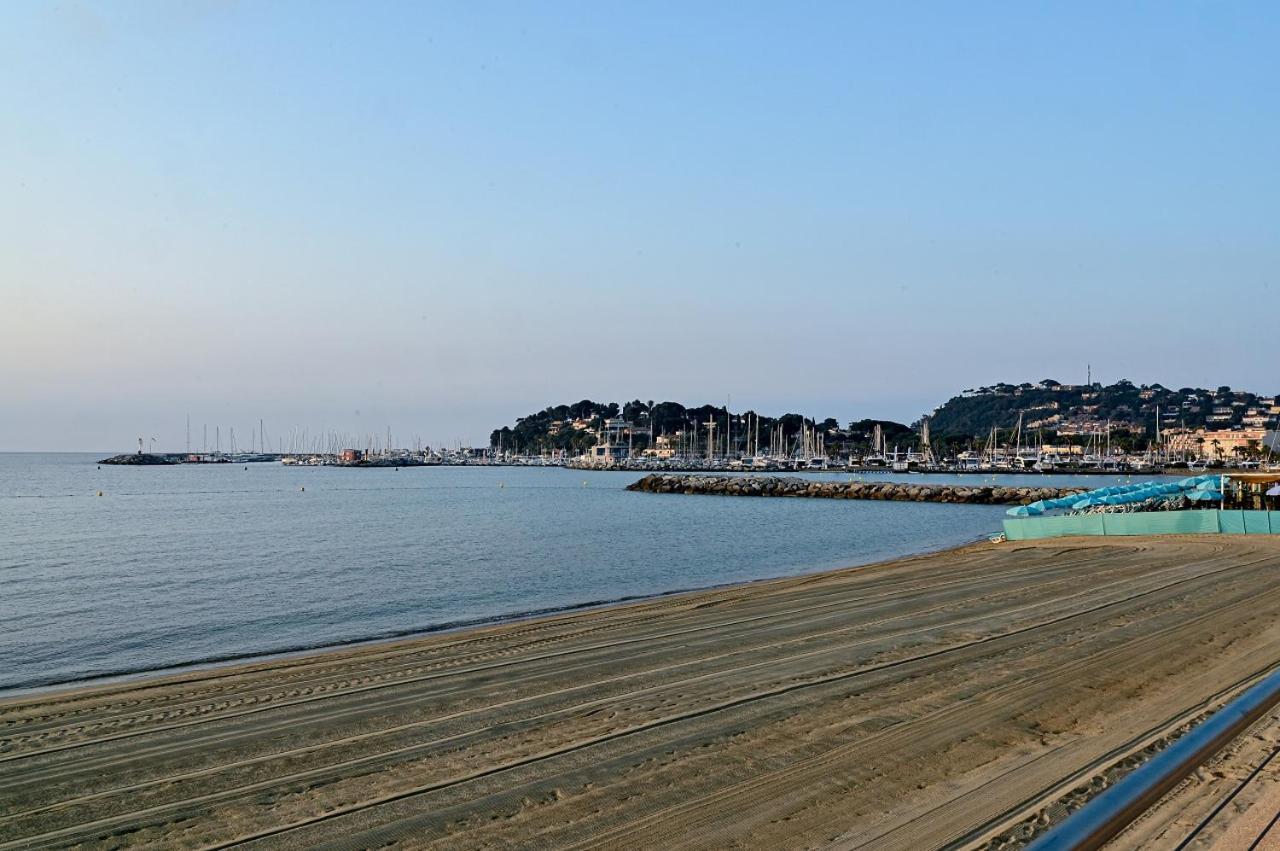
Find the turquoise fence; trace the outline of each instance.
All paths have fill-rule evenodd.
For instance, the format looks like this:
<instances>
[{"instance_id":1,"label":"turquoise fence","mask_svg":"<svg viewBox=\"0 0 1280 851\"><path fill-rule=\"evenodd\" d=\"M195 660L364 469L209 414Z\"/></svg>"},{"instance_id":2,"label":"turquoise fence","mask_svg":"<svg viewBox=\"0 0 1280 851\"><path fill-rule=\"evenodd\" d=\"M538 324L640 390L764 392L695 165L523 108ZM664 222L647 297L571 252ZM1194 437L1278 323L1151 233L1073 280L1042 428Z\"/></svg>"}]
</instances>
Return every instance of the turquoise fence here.
<instances>
[{"instance_id":1,"label":"turquoise fence","mask_svg":"<svg viewBox=\"0 0 1280 851\"><path fill-rule=\"evenodd\" d=\"M1004 519L1005 538L1012 541L1080 535L1118 536L1221 533L1226 534L1280 534L1280 511L1206 509L1202 510L1133 513L1129 514L1096 514L1068 516L1016 518Z\"/></svg>"}]
</instances>

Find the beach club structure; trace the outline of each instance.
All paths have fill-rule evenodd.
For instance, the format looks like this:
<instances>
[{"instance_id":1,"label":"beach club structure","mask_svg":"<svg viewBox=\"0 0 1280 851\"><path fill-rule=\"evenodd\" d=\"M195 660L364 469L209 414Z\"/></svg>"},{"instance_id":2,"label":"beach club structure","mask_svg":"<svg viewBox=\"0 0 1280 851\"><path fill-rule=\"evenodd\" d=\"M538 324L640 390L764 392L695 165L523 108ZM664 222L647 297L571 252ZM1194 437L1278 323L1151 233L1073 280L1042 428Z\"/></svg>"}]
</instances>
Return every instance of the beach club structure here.
<instances>
[{"instance_id":1,"label":"beach club structure","mask_svg":"<svg viewBox=\"0 0 1280 851\"><path fill-rule=\"evenodd\" d=\"M1082 535L1122 536L1172 534L1280 534L1280 473L1231 473L1194 476L1175 481L1150 481L1105 487L1075 495L1041 501L1009 509L1004 524L1005 537L1011 541Z\"/></svg>"}]
</instances>

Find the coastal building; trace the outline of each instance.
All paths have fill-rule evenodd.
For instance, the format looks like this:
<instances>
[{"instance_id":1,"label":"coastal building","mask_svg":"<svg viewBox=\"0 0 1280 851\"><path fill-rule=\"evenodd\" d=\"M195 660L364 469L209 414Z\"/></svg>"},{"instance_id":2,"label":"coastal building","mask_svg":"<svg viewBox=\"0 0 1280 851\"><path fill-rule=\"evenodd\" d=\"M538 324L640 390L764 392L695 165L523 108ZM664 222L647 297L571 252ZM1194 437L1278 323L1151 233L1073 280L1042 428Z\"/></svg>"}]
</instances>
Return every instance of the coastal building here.
<instances>
[{"instance_id":1,"label":"coastal building","mask_svg":"<svg viewBox=\"0 0 1280 851\"><path fill-rule=\"evenodd\" d=\"M1058 435L1063 437L1070 436L1092 436L1105 433L1108 428L1108 424L1100 420L1089 418L1080 418L1070 421L1062 422L1057 429Z\"/></svg>"},{"instance_id":2,"label":"coastal building","mask_svg":"<svg viewBox=\"0 0 1280 851\"><path fill-rule=\"evenodd\" d=\"M657 437L654 441L654 445L646 449L642 452L642 456L663 459L668 459L674 457L677 453L676 438L672 436L663 434Z\"/></svg>"},{"instance_id":3,"label":"coastal building","mask_svg":"<svg viewBox=\"0 0 1280 851\"><path fill-rule=\"evenodd\" d=\"M1165 432L1165 446L1168 453L1187 455L1206 460L1231 460L1240 455L1253 455L1274 447L1277 432L1259 428L1237 429L1196 429L1192 430L1172 429Z\"/></svg>"},{"instance_id":4,"label":"coastal building","mask_svg":"<svg viewBox=\"0 0 1280 851\"><path fill-rule=\"evenodd\" d=\"M584 463L590 466L608 466L629 459L631 455L631 422L618 418L606 419L603 425L596 433L596 444L588 449L584 454Z\"/></svg>"},{"instance_id":5,"label":"coastal building","mask_svg":"<svg viewBox=\"0 0 1280 851\"><path fill-rule=\"evenodd\" d=\"M606 441L589 448L586 453L586 460L593 466L606 466L610 464L625 460L630 457L630 449L624 444L614 444L606 440Z\"/></svg>"}]
</instances>

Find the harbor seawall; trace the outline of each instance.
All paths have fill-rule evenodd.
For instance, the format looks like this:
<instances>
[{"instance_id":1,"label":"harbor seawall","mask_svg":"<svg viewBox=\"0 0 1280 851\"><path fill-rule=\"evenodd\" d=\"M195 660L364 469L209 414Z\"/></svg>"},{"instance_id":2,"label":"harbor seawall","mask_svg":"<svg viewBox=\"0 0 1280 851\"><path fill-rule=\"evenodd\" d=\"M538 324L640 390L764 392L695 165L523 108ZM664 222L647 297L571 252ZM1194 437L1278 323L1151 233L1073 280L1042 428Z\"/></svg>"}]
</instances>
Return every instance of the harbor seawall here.
<instances>
[{"instance_id":1,"label":"harbor seawall","mask_svg":"<svg viewBox=\"0 0 1280 851\"><path fill-rule=\"evenodd\" d=\"M718 476L675 474L650 474L628 486L628 490L637 492L745 496L849 499L995 505L1019 505L1083 492L1082 488L1026 487L997 485L919 484L897 482L815 481L792 477L758 476Z\"/></svg>"}]
</instances>

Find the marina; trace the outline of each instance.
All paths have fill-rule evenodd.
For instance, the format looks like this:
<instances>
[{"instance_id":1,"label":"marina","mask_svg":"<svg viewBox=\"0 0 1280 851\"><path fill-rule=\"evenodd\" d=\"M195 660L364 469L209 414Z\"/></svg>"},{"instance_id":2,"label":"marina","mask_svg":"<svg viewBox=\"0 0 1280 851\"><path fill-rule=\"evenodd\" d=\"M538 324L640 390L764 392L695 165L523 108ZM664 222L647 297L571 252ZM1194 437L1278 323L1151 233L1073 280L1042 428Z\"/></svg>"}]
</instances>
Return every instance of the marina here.
<instances>
[{"instance_id":1,"label":"marina","mask_svg":"<svg viewBox=\"0 0 1280 851\"><path fill-rule=\"evenodd\" d=\"M0 411L0 851L595 851L1280 851L1280 396L1275 373L1280 4L630 3L11 1L0 7L5 76Z\"/></svg>"}]
</instances>

